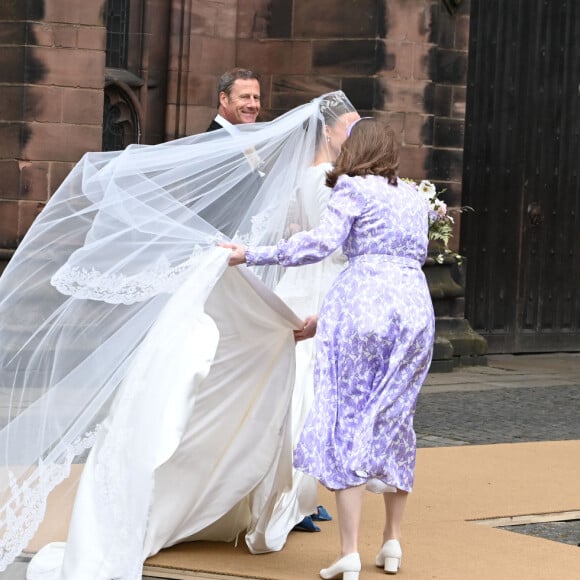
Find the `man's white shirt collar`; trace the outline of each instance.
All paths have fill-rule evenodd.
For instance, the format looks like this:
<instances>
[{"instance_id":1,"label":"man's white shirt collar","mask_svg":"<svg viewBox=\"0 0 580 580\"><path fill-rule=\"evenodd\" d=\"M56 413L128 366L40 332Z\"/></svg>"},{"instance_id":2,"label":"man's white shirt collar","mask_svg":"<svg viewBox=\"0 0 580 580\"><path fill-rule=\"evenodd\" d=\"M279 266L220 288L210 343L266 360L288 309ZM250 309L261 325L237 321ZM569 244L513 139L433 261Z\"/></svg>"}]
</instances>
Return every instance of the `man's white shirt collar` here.
<instances>
[{"instance_id":1,"label":"man's white shirt collar","mask_svg":"<svg viewBox=\"0 0 580 580\"><path fill-rule=\"evenodd\" d=\"M233 127L234 125L218 113L215 118L214 120L223 127L226 128Z\"/></svg>"}]
</instances>

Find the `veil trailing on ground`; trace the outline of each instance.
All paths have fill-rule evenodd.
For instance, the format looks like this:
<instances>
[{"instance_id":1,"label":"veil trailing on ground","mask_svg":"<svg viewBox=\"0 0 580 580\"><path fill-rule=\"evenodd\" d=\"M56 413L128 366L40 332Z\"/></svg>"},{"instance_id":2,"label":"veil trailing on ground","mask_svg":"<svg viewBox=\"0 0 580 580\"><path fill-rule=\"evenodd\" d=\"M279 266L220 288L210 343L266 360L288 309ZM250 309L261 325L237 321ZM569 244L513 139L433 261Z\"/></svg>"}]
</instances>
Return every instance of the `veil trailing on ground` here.
<instances>
[{"instance_id":1,"label":"veil trailing on ground","mask_svg":"<svg viewBox=\"0 0 580 580\"><path fill-rule=\"evenodd\" d=\"M136 530L134 553L139 555L133 570L110 568L104 577L139 578L139 560L171 543L215 529L229 513L242 522L229 530L234 537L242 528L256 534L266 528L281 478L289 472L289 410L293 359L292 329L302 322L272 291L283 273L278 266L227 269L229 251L215 245L229 239L252 245L271 244L306 225L296 197L303 174L311 163L327 118L353 108L343 93L337 92L322 96L268 123L235 126L235 133L221 130L154 146L132 146L121 152L85 154L31 227L0 280L0 562L1 571L26 548L44 518L48 496L57 485L71 476L71 468L86 461L87 451L97 444L100 454L86 463L96 478L81 484L80 495L100 494L109 511L94 518L127 516ZM188 437L199 452L212 444L203 438L215 431L216 401L244 413L237 428L247 428L248 440L225 440L220 466L225 477L230 466L242 463L239 454L251 450L256 476L234 493L216 479L211 490L200 490L200 517L190 505L189 523L182 534L146 532L155 518L152 495L171 482L163 471ZM257 418L278 398L277 406L262 424L243 424L253 412ZM129 543L122 529L117 530L103 550ZM251 320L243 318L244 300L258 304ZM266 448L252 442L252 430L262 430L256 440L270 439ZM216 508L210 499L223 496L233 499ZM111 497L127 511L121 514L111 511ZM108 551L109 560L115 563L115 551Z\"/></svg>"}]
</instances>

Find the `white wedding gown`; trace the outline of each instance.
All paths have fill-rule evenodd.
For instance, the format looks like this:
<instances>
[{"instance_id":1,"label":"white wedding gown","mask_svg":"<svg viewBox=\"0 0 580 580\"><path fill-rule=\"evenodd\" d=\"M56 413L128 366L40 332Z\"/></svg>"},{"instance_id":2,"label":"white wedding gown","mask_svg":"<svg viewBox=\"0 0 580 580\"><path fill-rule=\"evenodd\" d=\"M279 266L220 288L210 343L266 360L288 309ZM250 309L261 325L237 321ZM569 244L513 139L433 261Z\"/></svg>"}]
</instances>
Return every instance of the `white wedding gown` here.
<instances>
[{"instance_id":1,"label":"white wedding gown","mask_svg":"<svg viewBox=\"0 0 580 580\"><path fill-rule=\"evenodd\" d=\"M336 277L345 266L346 260L341 252L338 250L323 261L295 268L288 268L276 288L276 292L293 311L302 319L318 313L323 300ZM293 469L292 478L292 487L279 496L274 512L268 522L267 531L272 542L270 545L283 545L290 530L306 516L317 512L317 480L299 470ZM299 342L296 346L296 376L292 400L292 442L295 447L313 401L314 395L313 380L316 338ZM326 207L330 190L325 185L326 174L333 166L329 163L322 163L308 168L298 193L298 204L304 213L301 220L310 228L317 226L322 213Z\"/></svg>"},{"instance_id":2,"label":"white wedding gown","mask_svg":"<svg viewBox=\"0 0 580 580\"><path fill-rule=\"evenodd\" d=\"M184 541L203 540L233 541L245 530L245 542L253 554L281 550L292 527L316 509L316 480L292 468L292 451L313 399L314 340L304 341L295 346L292 330L301 327L304 316L317 313L324 295L345 263L340 253L320 263L286 270L276 290L282 300L246 268L226 268L229 251L218 248L204 256L204 274L216 280L202 310L199 306L204 300L191 300L197 289L195 275L186 280L171 298L139 348L85 464L75 502L67 543L48 544L33 557L27 572L27 580L140 580L144 560L162 549ZM317 224L330 192L323 184L330 163L309 168L298 194L311 226Z\"/></svg>"},{"instance_id":3,"label":"white wedding gown","mask_svg":"<svg viewBox=\"0 0 580 580\"><path fill-rule=\"evenodd\" d=\"M139 349L85 464L76 498L67 543L45 546L30 562L27 579L84 580L141 579L143 560L165 547L191 539L234 540L244 529L249 547L255 543L261 552L265 547L264 531L278 495L289 483L291 464L290 404L294 374L294 343L292 331L302 323L282 302L245 268L226 268L228 252L219 248L207 260L207 268L213 268L219 279L206 302L205 312L197 311L190 298L195 289L196 278L191 278L174 294Z\"/></svg>"},{"instance_id":4,"label":"white wedding gown","mask_svg":"<svg viewBox=\"0 0 580 580\"><path fill-rule=\"evenodd\" d=\"M252 554L281 550L293 526L316 509L316 482L292 468L292 451L312 402L313 340L295 345L293 331L303 326L303 317L319 312L320 300L343 265L339 254L319 264L284 271L278 266L228 268L229 251L216 244L230 239L224 230L233 223L236 241L249 245L273 244L293 230L316 226L329 191L322 185L327 166L310 167L326 124L355 108L339 90L320 97L269 122L243 125L235 136L221 130L152 146L132 146L123 151L87 153L75 166L33 224L0 279L0 385L11 401L6 415L0 418L0 571L6 569L28 546L36 550L51 522L44 524L49 496L61 482L70 490L79 481L70 522L67 543L46 544L29 562L27 580L140 580L145 559L166 547L192 540L236 541L241 534Z\"/></svg>"}]
</instances>

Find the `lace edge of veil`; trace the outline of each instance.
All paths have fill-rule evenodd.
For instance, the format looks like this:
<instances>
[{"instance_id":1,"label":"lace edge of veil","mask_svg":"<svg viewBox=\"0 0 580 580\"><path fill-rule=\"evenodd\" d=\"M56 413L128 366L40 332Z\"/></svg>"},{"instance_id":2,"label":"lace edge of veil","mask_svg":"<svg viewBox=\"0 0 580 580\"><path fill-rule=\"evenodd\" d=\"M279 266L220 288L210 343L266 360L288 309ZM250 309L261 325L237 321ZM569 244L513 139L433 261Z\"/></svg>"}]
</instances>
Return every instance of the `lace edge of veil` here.
<instances>
[{"instance_id":1,"label":"lace edge of veil","mask_svg":"<svg viewBox=\"0 0 580 580\"><path fill-rule=\"evenodd\" d=\"M70 443L64 452L62 462L49 464L40 460L38 466L31 475L23 482L19 484L13 472L9 470L8 475L10 491L10 498L0 513L0 527L3 531L0 543L0 571L4 571L22 552L33 538L45 515L48 497L54 488L69 477L74 458L94 445L99 427Z\"/></svg>"},{"instance_id":2,"label":"lace edge of veil","mask_svg":"<svg viewBox=\"0 0 580 580\"><path fill-rule=\"evenodd\" d=\"M123 304L128 305L145 301L161 293L173 293L181 284L188 273L194 266L199 256L208 249L208 245L196 247L187 260L173 267L166 258L161 258L152 268L146 269L132 275L121 273L105 273L93 267L76 266L66 263L51 277L50 283L62 294L76 298L95 300L113 304ZM211 240L210 244L215 245L216 241Z\"/></svg>"}]
</instances>

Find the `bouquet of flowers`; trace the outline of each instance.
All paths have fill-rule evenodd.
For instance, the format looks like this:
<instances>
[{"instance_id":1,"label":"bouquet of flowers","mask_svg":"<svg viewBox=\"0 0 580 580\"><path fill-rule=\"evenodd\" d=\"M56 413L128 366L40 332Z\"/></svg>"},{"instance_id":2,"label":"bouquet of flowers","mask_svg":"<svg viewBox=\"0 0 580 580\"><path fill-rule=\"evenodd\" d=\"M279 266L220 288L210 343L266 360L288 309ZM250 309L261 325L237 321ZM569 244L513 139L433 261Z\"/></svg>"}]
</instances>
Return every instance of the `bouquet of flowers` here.
<instances>
[{"instance_id":1,"label":"bouquet of flowers","mask_svg":"<svg viewBox=\"0 0 580 580\"><path fill-rule=\"evenodd\" d=\"M454 219L449 210L446 203L438 197L446 190L437 191L435 185L431 182L427 180L423 180L417 185L415 181L408 179L404 180L414 186L419 192L423 194L429 205L429 228L428 235L429 239L437 243L441 250L435 257L436 262L442 263L445 255L454 254L460 262L461 256L450 250L448 246L450 238L453 236L453 229ZM460 212L467 208L462 208L454 211Z\"/></svg>"}]
</instances>

